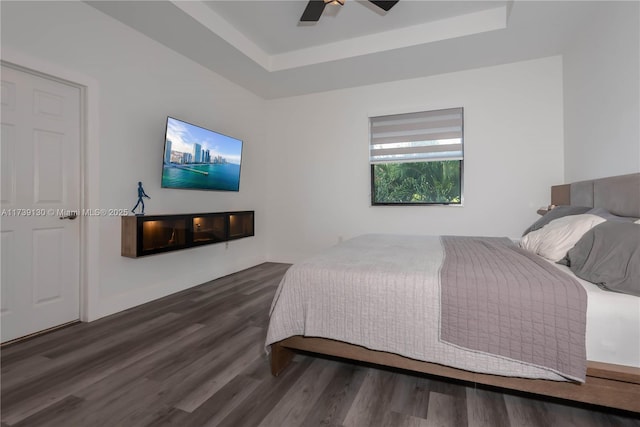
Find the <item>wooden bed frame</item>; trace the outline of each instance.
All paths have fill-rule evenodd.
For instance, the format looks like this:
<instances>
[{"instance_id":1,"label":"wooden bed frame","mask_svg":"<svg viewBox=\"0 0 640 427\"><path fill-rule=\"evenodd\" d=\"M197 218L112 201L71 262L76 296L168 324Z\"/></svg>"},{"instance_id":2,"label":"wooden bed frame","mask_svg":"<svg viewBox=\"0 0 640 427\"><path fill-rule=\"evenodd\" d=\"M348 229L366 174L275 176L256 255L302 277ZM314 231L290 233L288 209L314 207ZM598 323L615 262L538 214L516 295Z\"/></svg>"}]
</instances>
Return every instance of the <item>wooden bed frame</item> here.
<instances>
[{"instance_id":1,"label":"wooden bed frame","mask_svg":"<svg viewBox=\"0 0 640 427\"><path fill-rule=\"evenodd\" d=\"M586 383L582 384L544 380L518 378L476 373L432 363L419 361L390 353L372 350L359 346L323 338L294 336L273 344L271 348L271 373L277 377L289 364L297 351L304 351L370 363L486 385L603 406L640 413L640 368L636 368L595 362L588 362Z\"/></svg>"},{"instance_id":2,"label":"wooden bed frame","mask_svg":"<svg viewBox=\"0 0 640 427\"><path fill-rule=\"evenodd\" d=\"M480 384L613 408L640 413L640 368L588 361L586 382L582 384L567 382L533 379L518 378L476 373L432 363L415 360L391 353L372 350L359 346L329 339L310 337L294 336L273 344L271 348L271 371L274 376L278 375L288 366L296 352L304 351L397 368ZM640 177L640 173L552 187L552 205L569 204L608 208L613 214L640 217ZM612 192L621 194L621 198L612 198ZM626 201L621 205L616 201L622 198Z\"/></svg>"}]
</instances>

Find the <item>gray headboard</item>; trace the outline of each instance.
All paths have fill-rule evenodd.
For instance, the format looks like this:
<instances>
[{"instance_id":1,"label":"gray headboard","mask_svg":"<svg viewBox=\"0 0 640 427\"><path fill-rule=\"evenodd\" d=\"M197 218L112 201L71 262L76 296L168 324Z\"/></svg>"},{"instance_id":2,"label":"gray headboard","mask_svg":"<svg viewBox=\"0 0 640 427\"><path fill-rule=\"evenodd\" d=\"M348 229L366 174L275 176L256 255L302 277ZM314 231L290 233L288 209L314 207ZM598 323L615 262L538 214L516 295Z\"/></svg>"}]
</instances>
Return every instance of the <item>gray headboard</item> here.
<instances>
[{"instance_id":1,"label":"gray headboard","mask_svg":"<svg viewBox=\"0 0 640 427\"><path fill-rule=\"evenodd\" d=\"M554 186L551 189L551 203L555 205L568 205L598 207L604 208L615 215L640 218L640 173L623 175L584 181Z\"/></svg>"}]
</instances>

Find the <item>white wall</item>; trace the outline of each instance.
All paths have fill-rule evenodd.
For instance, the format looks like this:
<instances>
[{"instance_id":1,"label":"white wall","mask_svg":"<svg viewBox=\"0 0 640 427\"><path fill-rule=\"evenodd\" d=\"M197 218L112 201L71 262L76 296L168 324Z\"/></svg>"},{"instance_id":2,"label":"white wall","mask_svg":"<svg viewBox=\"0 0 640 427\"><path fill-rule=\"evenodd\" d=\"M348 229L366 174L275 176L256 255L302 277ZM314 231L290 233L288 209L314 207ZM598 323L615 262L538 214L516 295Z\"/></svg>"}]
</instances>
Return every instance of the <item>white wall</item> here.
<instances>
[{"instance_id":1,"label":"white wall","mask_svg":"<svg viewBox=\"0 0 640 427\"><path fill-rule=\"evenodd\" d=\"M268 256L270 260L294 262L347 238L370 232L437 234L502 235L517 237L536 217L535 209L549 202L549 186L563 182L563 130L562 61L560 56L423 78L301 96L271 101L268 108L269 186L267 227L269 231ZM465 160L464 173L464 207L370 207L370 176L368 158L368 116L454 107L464 107Z\"/></svg>"},{"instance_id":2,"label":"white wall","mask_svg":"<svg viewBox=\"0 0 640 427\"><path fill-rule=\"evenodd\" d=\"M132 208L137 198L137 182L142 181L151 199L147 201L146 213L208 212L245 209L256 211L256 237L231 242L227 250L224 245L214 245L138 259L120 257L120 217L83 218L83 221L94 221L95 235L90 237L86 247L97 259L88 263L90 267L88 288L93 302L88 318L92 319L142 303L257 264L265 260L265 174L264 101L258 97L81 2L10 2L2 1L2 50L20 53L12 57L36 58L47 69L69 69L94 83L89 92L90 102L96 103L97 113L90 126L99 130L89 137L88 146L91 155L86 165L88 174L97 176L87 189L90 208ZM165 122L167 114L244 140L242 173L239 193L174 190L160 188Z\"/></svg>"},{"instance_id":3,"label":"white wall","mask_svg":"<svg viewBox=\"0 0 640 427\"><path fill-rule=\"evenodd\" d=\"M268 260L294 262L340 240L369 232L518 236L536 217L535 210L549 201L549 186L560 182L640 170L638 127L638 5L631 3L604 10L605 24L580 37L567 55L442 75L269 101L263 100L81 2L2 2L2 50L21 53L16 57L35 58L48 69L66 69L92 83L89 102L96 105L89 138L88 187L89 208L131 208L136 201L136 182L142 180L151 198L146 213L166 213L256 209L256 237L233 242L227 251L221 244L134 260L120 257L120 218L83 218L95 228L86 245L95 258L88 285L95 302L90 318L99 317ZM368 116L454 107L465 108L464 207L371 207L368 155ZM164 121L168 114L245 140L240 194L161 189L160 182ZM618 132L606 135L607 144L602 151L597 144L612 127Z\"/></svg>"},{"instance_id":4,"label":"white wall","mask_svg":"<svg viewBox=\"0 0 640 427\"><path fill-rule=\"evenodd\" d=\"M576 44L564 54L565 178L566 182L639 172L640 166L640 2L596 2L589 7L598 7L598 22L576 37Z\"/></svg>"}]
</instances>

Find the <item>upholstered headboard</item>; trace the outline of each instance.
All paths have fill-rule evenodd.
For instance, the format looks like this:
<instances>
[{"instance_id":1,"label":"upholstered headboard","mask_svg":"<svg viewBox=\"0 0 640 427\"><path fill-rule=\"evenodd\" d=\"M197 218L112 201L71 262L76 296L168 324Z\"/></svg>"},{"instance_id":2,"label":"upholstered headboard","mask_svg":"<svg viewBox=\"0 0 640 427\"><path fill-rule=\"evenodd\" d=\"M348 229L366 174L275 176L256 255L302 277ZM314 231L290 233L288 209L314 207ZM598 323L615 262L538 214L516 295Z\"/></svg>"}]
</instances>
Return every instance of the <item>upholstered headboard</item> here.
<instances>
[{"instance_id":1,"label":"upholstered headboard","mask_svg":"<svg viewBox=\"0 0 640 427\"><path fill-rule=\"evenodd\" d=\"M554 186L551 189L551 203L555 205L567 205L597 207L604 208L615 215L640 218L640 173L633 174L623 175Z\"/></svg>"}]
</instances>

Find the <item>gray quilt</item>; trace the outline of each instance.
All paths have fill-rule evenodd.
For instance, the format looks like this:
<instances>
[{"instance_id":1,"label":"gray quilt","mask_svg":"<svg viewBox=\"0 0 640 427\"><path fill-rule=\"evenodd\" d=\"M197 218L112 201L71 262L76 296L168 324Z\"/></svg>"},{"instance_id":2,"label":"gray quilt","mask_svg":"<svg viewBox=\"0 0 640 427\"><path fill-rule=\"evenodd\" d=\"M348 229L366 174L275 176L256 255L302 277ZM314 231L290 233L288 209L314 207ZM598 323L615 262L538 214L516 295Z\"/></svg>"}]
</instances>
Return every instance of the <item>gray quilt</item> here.
<instances>
[{"instance_id":1,"label":"gray quilt","mask_svg":"<svg viewBox=\"0 0 640 427\"><path fill-rule=\"evenodd\" d=\"M444 236L442 240L445 250L445 257L441 271L441 339L452 344L480 352L495 354L534 365L547 367L576 380L584 381L586 370L585 340L587 296L583 287L575 280L540 258L518 247L506 238Z\"/></svg>"}]
</instances>

